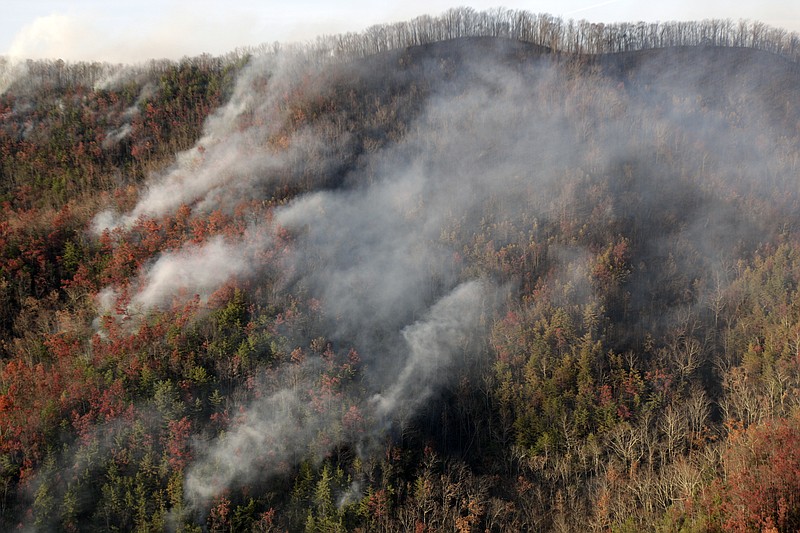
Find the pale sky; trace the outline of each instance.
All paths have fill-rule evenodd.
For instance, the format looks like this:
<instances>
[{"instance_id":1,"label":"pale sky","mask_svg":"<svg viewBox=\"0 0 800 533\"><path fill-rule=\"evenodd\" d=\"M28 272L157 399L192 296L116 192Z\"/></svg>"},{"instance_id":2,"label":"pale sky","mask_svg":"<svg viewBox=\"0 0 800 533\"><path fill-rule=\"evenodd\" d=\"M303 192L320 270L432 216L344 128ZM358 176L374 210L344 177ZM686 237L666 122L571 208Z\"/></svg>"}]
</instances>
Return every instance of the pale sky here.
<instances>
[{"instance_id":1,"label":"pale sky","mask_svg":"<svg viewBox=\"0 0 800 533\"><path fill-rule=\"evenodd\" d=\"M311 41L318 35L362 30L372 25L410 19L423 14L438 15L451 7L466 6L479 10L500 6L538 13L549 13L567 19L584 19L596 22L694 20L720 18L760 20L770 25L800 32L800 0L661 0L561 0L526 1L510 0L503 2L426 0L382 1L351 0L338 2L315 0L138 0L134 2L110 0L3 0L0 10L0 55L18 58L59 58L67 60L99 60L115 62L135 62L153 58L175 59L207 53L219 56L240 46L250 46L278 41L283 43Z\"/></svg>"}]
</instances>

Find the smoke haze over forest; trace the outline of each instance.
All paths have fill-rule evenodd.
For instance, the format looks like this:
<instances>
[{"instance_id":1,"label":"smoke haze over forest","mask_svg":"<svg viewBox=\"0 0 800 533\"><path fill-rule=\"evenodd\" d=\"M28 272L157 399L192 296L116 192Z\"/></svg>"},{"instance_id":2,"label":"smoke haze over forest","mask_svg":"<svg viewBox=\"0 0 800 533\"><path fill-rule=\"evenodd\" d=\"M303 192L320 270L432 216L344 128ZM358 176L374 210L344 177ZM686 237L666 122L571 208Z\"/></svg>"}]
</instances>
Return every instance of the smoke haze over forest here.
<instances>
[{"instance_id":1,"label":"smoke haze over forest","mask_svg":"<svg viewBox=\"0 0 800 533\"><path fill-rule=\"evenodd\" d=\"M783 467L800 457L800 430L798 177L800 158L800 37L764 24L717 19L694 23L593 25L524 12L453 9L443 15L317 39L310 45L262 47L229 55L125 66L29 62L6 78L0 102L4 218L0 222L0 413L0 480L5 488L0 524L30 529L101 530L106 527L181 530L557 530L670 527L713 531L800 527L800 477Z\"/></svg>"}]
</instances>

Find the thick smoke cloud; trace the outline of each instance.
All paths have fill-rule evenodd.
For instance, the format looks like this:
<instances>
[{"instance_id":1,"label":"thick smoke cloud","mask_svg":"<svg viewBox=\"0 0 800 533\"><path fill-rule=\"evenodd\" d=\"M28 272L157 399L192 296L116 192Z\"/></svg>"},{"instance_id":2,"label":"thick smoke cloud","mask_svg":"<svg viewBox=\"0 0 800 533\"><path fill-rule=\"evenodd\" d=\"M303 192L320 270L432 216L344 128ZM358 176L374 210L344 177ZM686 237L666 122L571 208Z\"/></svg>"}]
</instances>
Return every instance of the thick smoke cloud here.
<instances>
[{"instance_id":1,"label":"thick smoke cloud","mask_svg":"<svg viewBox=\"0 0 800 533\"><path fill-rule=\"evenodd\" d=\"M408 117L404 138L362 158L337 188L302 194L274 212L274 221L254 230L267 235L280 228L292 234L292 247L280 266L279 289L319 300L322 318L314 332L337 346L354 346L362 357L364 377L358 390L345 390L339 406L322 413L309 408L306 392L318 382L321 363L312 361L278 370L268 394L244 407L244 414L220 439L195 443L196 462L189 468L185 486L190 503L202 504L226 489L275 472L309 454L321 457L327 450L307 448L318 434L332 432L331 447L353 440L364 450L392 424L402 423L482 352L480 341L491 308L506 281L467 261L487 250L523 248L534 242L548 243L555 275L575 287L574 298L591 299L591 250L577 242L605 245L583 221L591 217L637 240L639 265L629 281L633 293L628 312L634 314L659 296L659 287L669 281L649 272L647 265L669 260L690 279L695 271L719 268L736 242L751 240L761 230L756 221L740 220L726 240L721 238L733 211L731 191L754 191L767 201L774 185L788 178L779 171L765 180L758 168L766 168L780 142L748 145L746 139L763 138L763 111L752 105L750 122L728 115L725 101L742 96L734 90L721 96L718 105L707 100L699 75L695 87L672 77L673 71L638 71L643 82L633 86L545 59L507 68L491 57L487 62L435 60L424 66L432 89L418 116ZM280 181L298 178L295 168L313 154L312 178L320 182L342 160L355 157L350 139L307 127L283 143L274 143L289 115L283 96L298 91L302 79L304 95L324 92L325 75L304 58L278 56L256 61L244 73L230 102L209 120L203 138L164 175L155 177L130 214L105 213L96 220L96 229L128 226L140 217L159 216L188 203L197 216L268 191ZM250 276L260 269L250 244L219 241L164 254L142 272L133 302L143 307L160 306L182 291L208 293L232 277ZM334 431L337 413L353 405L366 413L367 431L359 436ZM297 346L308 345L307 331L286 333ZM672 234L649 235L657 227L674 227ZM557 235L571 235L572 242L557 242ZM642 321L663 319L642 315Z\"/></svg>"},{"instance_id":2,"label":"thick smoke cloud","mask_svg":"<svg viewBox=\"0 0 800 533\"><path fill-rule=\"evenodd\" d=\"M375 170L372 176L352 176L353 187L305 194L275 213L275 223L295 236L294 249L281 270L292 273L283 279L284 290L309 294L319 300L324 321L321 332L335 344L354 344L364 360L363 388L342 399L342 407L329 410L340 413L347 402L358 407L367 417L368 430L356 438L359 449L372 449L390 426L407 422L428 399L462 371L474 357L486 325L485 316L500 289L489 280L460 282L455 250L442 233L475 230L489 201L499 205L512 218L548 209L548 205L527 202L555 185L559 172L553 161L566 157L564 109L552 111L526 103L525 81L512 73L496 72L482 65L474 68L491 80L502 75L509 83L473 89L459 84L434 97L405 140L373 156L367 167ZM283 389L250 405L244 421L232 428L220 441L196 446L199 458L186 478L188 500L200 504L232 484L246 483L254 471L265 475L308 454L320 456L325 450L308 450L308 445L320 432L336 435L334 415L313 414L303 402L301 391L314 386L318 372L307 368L299 386ZM543 68L540 84L554 83L553 73ZM352 435L338 433L340 439L354 439ZM530 113L521 119L520 107Z\"/></svg>"}]
</instances>

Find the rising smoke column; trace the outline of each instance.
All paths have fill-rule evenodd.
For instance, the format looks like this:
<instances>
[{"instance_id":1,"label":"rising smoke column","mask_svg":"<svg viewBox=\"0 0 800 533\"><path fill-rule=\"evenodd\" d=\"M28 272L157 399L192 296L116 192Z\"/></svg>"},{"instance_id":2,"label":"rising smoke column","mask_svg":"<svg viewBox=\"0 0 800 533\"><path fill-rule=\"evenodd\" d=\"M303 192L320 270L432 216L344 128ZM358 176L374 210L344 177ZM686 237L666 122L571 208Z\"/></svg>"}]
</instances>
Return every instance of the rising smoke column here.
<instances>
[{"instance_id":1,"label":"rising smoke column","mask_svg":"<svg viewBox=\"0 0 800 533\"><path fill-rule=\"evenodd\" d=\"M286 376L285 381L295 383L249 404L243 422L235 424L220 438L207 447L199 445L195 449L202 451L201 458L188 469L185 486L188 502L201 506L231 486L237 486L281 472L285 465L297 463L309 455L309 445L322 433L334 435L338 420L329 416L316 415L310 409L304 391L315 383L310 379L292 380ZM362 412L370 413L375 425L359 436L342 434L342 438L357 438L361 445L372 446L383 437L383 431L398 413L412 414L446 382L458 363L456 357L471 349L469 345L481 328L480 316L485 310L485 301L490 288L478 282L468 282L458 286L430 307L425 317L401 330L403 342L392 348L384 357L393 357L404 361L402 370L395 382L387 381L388 390L354 400ZM313 377L317 363L311 362L300 373ZM332 441L329 446L334 447L346 443L342 441ZM342 410L334 407L328 410L334 412Z\"/></svg>"}]
</instances>

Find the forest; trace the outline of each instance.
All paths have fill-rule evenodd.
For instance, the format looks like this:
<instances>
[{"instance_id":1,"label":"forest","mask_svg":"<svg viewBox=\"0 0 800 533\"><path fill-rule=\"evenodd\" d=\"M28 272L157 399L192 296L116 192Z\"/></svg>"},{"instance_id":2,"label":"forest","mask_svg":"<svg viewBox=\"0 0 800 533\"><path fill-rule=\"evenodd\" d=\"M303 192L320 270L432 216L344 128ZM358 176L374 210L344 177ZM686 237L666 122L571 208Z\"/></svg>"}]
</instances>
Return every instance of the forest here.
<instances>
[{"instance_id":1,"label":"forest","mask_svg":"<svg viewBox=\"0 0 800 533\"><path fill-rule=\"evenodd\" d=\"M128 65L0 60L0 531L345 532L661 531L665 532L796 531L800 528L800 35L756 22L719 20L602 25L502 9L481 12L460 8L300 45L268 44L231 53Z\"/></svg>"}]
</instances>

